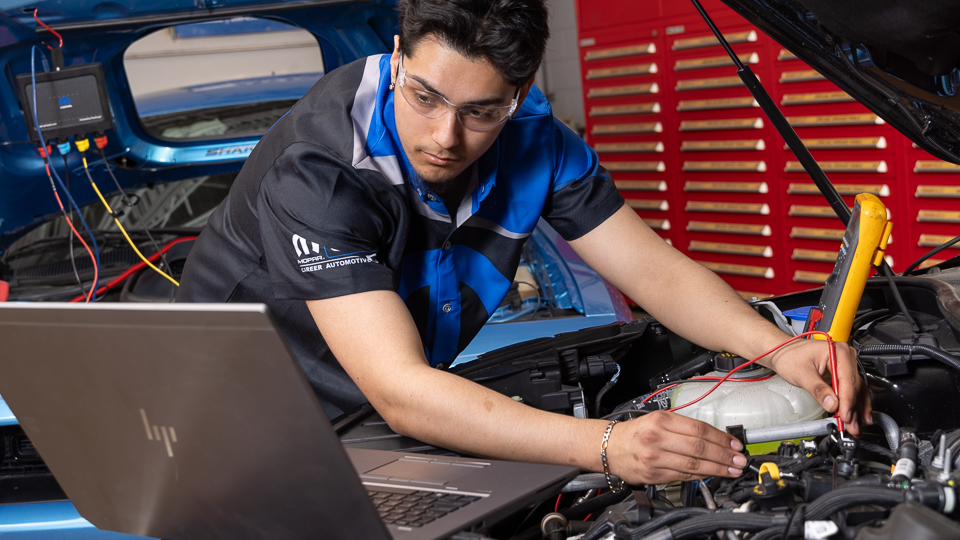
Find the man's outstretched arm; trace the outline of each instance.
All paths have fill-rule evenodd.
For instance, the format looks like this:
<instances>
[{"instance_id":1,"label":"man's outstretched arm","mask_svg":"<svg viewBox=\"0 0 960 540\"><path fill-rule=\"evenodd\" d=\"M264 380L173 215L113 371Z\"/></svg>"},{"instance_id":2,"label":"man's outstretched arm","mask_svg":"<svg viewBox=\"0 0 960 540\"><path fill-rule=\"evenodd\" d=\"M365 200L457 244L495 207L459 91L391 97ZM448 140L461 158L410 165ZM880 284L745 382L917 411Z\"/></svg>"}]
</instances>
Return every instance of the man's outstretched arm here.
<instances>
[{"instance_id":1,"label":"man's outstretched arm","mask_svg":"<svg viewBox=\"0 0 960 540\"><path fill-rule=\"evenodd\" d=\"M329 299L306 302L321 332L333 353L367 398L395 431L438 446L480 456L523 461L571 465L601 473L600 443L608 422L600 420L585 420L537 410L453 374L431 368L427 363L417 329L404 303L395 292L375 291ZM703 423L672 414L656 413L615 426L607 449L611 472L631 483L665 483L676 480L713 476L738 476L746 460L736 452L741 446L734 438Z\"/></svg>"},{"instance_id":2,"label":"man's outstretched arm","mask_svg":"<svg viewBox=\"0 0 960 540\"><path fill-rule=\"evenodd\" d=\"M790 337L758 314L728 285L712 272L667 244L643 222L631 208L625 205L620 210L592 231L569 244L594 269L674 332L708 349L732 352L748 359L758 356ZM841 401L821 377L829 365L827 343L820 341L800 340L759 362L774 369L787 381L810 392L827 411L834 412L839 407L841 416L853 434L859 434L859 421L871 423L869 395L858 373L855 355L847 344L836 344Z\"/></svg>"}]
</instances>

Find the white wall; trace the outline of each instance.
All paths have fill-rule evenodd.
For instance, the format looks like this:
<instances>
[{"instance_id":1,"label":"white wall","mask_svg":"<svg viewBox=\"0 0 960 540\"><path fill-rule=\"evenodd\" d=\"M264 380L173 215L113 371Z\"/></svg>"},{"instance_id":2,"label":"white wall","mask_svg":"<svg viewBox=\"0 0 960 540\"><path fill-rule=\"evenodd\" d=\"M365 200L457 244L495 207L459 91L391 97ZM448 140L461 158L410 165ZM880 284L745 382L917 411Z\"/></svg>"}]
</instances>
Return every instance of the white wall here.
<instances>
[{"instance_id":1,"label":"white wall","mask_svg":"<svg viewBox=\"0 0 960 540\"><path fill-rule=\"evenodd\" d=\"M324 71L319 45L309 32L300 30L178 39L172 27L147 35L133 44L124 55L124 64L134 97L141 95L193 85L266 76L318 72Z\"/></svg>"},{"instance_id":2,"label":"white wall","mask_svg":"<svg viewBox=\"0 0 960 540\"><path fill-rule=\"evenodd\" d=\"M554 115L572 127L580 134L584 128L584 114L580 73L578 40L574 0L547 0L547 6L550 12L550 23L551 37L548 43L545 58L537 77L536 84L545 93L553 108Z\"/></svg>"}]
</instances>

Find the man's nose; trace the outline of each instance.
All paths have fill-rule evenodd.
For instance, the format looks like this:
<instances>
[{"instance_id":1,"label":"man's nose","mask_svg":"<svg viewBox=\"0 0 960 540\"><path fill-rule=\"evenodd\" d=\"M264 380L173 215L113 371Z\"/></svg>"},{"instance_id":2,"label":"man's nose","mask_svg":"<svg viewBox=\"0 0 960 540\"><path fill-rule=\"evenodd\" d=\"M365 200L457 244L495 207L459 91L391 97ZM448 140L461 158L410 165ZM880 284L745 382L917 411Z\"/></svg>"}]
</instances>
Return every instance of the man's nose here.
<instances>
[{"instance_id":1,"label":"man's nose","mask_svg":"<svg viewBox=\"0 0 960 540\"><path fill-rule=\"evenodd\" d=\"M448 110L434 122L433 139L437 144L443 148L451 148L456 147L459 143L460 131L461 127L455 112Z\"/></svg>"}]
</instances>

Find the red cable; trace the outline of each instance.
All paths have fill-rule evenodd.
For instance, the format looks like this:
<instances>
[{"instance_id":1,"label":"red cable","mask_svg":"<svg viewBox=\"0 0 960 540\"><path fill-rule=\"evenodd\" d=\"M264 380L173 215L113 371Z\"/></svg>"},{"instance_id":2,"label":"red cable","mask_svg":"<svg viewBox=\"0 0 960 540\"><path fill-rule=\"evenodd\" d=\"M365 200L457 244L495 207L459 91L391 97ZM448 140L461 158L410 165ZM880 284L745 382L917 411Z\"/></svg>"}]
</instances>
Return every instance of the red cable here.
<instances>
[{"instance_id":1,"label":"red cable","mask_svg":"<svg viewBox=\"0 0 960 540\"><path fill-rule=\"evenodd\" d=\"M77 237L88 253L94 268L94 280L90 292L85 295L81 295L71 302L77 302L82 298L86 297L86 302L89 302L92 296L94 288L98 282L99 278L99 269L96 258L89 247L77 231L68 216L62 203L50 172L49 157L50 147L38 146L41 156L45 158L44 161L45 168L51 188L59 207L73 234ZM82 291L82 284L80 284L81 289Z\"/></svg>"},{"instance_id":2,"label":"red cable","mask_svg":"<svg viewBox=\"0 0 960 540\"><path fill-rule=\"evenodd\" d=\"M694 378L687 379L682 382L671 384L649 395L641 401L641 404L645 403L657 395L680 385L685 382L694 381L720 381L724 379L720 377L692 377ZM729 382L757 382L770 379L777 374L771 374L766 376L757 378L735 379Z\"/></svg>"},{"instance_id":3,"label":"red cable","mask_svg":"<svg viewBox=\"0 0 960 540\"><path fill-rule=\"evenodd\" d=\"M127 269L113 280L97 290L97 297L115 287L126 279L147 267L147 263L141 261ZM196 240L197 236L188 236L183 238L179 238L160 248L160 252L147 257L148 261L153 262L160 258L160 255L169 251L172 247L181 242L186 242L190 240ZM79 302L83 295L81 295L69 301Z\"/></svg>"},{"instance_id":4,"label":"red cable","mask_svg":"<svg viewBox=\"0 0 960 540\"><path fill-rule=\"evenodd\" d=\"M62 50L63 46L63 39L61 35L39 19L37 14L39 9L35 8L33 12L33 16L37 22L53 34L59 39L59 46Z\"/></svg>"},{"instance_id":5,"label":"red cable","mask_svg":"<svg viewBox=\"0 0 960 540\"><path fill-rule=\"evenodd\" d=\"M556 500L554 512L558 512L559 508L560 501L562 496L562 492L561 494L558 494L557 500Z\"/></svg>"},{"instance_id":6,"label":"red cable","mask_svg":"<svg viewBox=\"0 0 960 540\"><path fill-rule=\"evenodd\" d=\"M82 294L72 301L76 302L85 297L86 298L85 302L89 302L93 293L93 287L95 287L98 282L99 274L99 269L94 255L88 245L77 231L69 218L59 197L58 193L54 190L54 195L66 221L73 233L79 240L88 253L93 264L94 268L94 280L90 292L85 295Z\"/></svg>"}]
</instances>

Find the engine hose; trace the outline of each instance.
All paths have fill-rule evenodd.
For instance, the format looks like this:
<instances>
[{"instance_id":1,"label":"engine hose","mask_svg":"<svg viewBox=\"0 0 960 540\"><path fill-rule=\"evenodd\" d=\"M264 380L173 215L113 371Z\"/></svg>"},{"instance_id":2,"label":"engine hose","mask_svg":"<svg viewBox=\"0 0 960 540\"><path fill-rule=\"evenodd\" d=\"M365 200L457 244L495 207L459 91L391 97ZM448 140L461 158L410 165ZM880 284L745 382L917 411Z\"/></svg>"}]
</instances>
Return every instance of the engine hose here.
<instances>
[{"instance_id":1,"label":"engine hose","mask_svg":"<svg viewBox=\"0 0 960 540\"><path fill-rule=\"evenodd\" d=\"M734 503L741 504L745 502L750 499L750 494L752 493L755 486L751 486L749 487L743 488L729 495L729 497Z\"/></svg>"},{"instance_id":2,"label":"engine hose","mask_svg":"<svg viewBox=\"0 0 960 540\"><path fill-rule=\"evenodd\" d=\"M917 471L919 451L917 436L911 431L903 430L901 434L900 446L897 453L898 458L892 473L891 481L895 483L899 483L908 481L913 478Z\"/></svg>"},{"instance_id":3,"label":"engine hose","mask_svg":"<svg viewBox=\"0 0 960 540\"><path fill-rule=\"evenodd\" d=\"M750 538L750 540L770 540L779 539L783 537L783 527L771 527L760 532ZM795 526L791 526L792 532Z\"/></svg>"},{"instance_id":4,"label":"engine hose","mask_svg":"<svg viewBox=\"0 0 960 540\"><path fill-rule=\"evenodd\" d=\"M908 491L878 487L873 488L857 487L844 487L822 496L808 506L805 511L803 520L797 520L790 525L790 533L787 537L796 537L801 535L806 520L822 520L843 509L863 504L876 504L884 506L894 506L909 499ZM771 527L756 534L751 540L769 540L783 538L785 525Z\"/></svg>"},{"instance_id":5,"label":"engine hose","mask_svg":"<svg viewBox=\"0 0 960 540\"><path fill-rule=\"evenodd\" d=\"M672 519L669 523L658 518L638 528L621 528L617 533L617 537L630 540L679 540L722 530L764 531L764 538L768 538L766 530L772 527L782 534L787 518L783 516L770 516L751 514L714 513L704 509L689 508L675 511L663 517L690 517L685 521L667 529L657 530L677 521ZM805 509L805 520L817 520L824 519L837 512L849 507L867 504L875 504L885 506L894 506L912 498L910 492L905 490L878 486L856 486L837 489L818 498ZM685 510L699 510L701 515L691 514L680 514ZM798 521L797 526L803 526Z\"/></svg>"},{"instance_id":6,"label":"engine hose","mask_svg":"<svg viewBox=\"0 0 960 540\"><path fill-rule=\"evenodd\" d=\"M617 536L626 538L635 539L643 538L648 534L663 527L667 527L681 521L706 514L711 514L715 512L705 508L693 507L688 508L678 508L663 515L657 517L639 527L633 528L624 528L617 532Z\"/></svg>"},{"instance_id":7,"label":"engine hose","mask_svg":"<svg viewBox=\"0 0 960 540\"><path fill-rule=\"evenodd\" d=\"M807 520L818 520L826 518L840 510L853 506L867 504L874 504L886 506L892 506L907 501L911 495L906 490L883 487L856 486L839 488L821 496L808 505L805 514Z\"/></svg>"},{"instance_id":8,"label":"engine hose","mask_svg":"<svg viewBox=\"0 0 960 540\"><path fill-rule=\"evenodd\" d=\"M875 453L891 460L892 461L896 459L897 454L895 452L876 444L875 444L862 440L858 442L859 447L864 450Z\"/></svg>"},{"instance_id":9,"label":"engine hose","mask_svg":"<svg viewBox=\"0 0 960 540\"><path fill-rule=\"evenodd\" d=\"M875 424L879 424L884 431L887 442L891 450L895 452L897 451L899 444L900 428L896 421L888 415L880 412L874 411L872 414L872 418Z\"/></svg>"},{"instance_id":10,"label":"engine hose","mask_svg":"<svg viewBox=\"0 0 960 540\"><path fill-rule=\"evenodd\" d=\"M638 535L632 532L628 534L622 534L623 530L617 532L617 537L632 540L682 540L713 533L720 530L736 530L744 532L757 532L776 526L786 526L788 517L757 514L725 512L700 516L689 519L674 526L648 535Z\"/></svg>"},{"instance_id":11,"label":"engine hose","mask_svg":"<svg viewBox=\"0 0 960 540\"><path fill-rule=\"evenodd\" d=\"M568 536L581 535L585 533L590 529L593 524L592 522L576 521L570 521L567 526L567 530Z\"/></svg>"},{"instance_id":12,"label":"engine hose","mask_svg":"<svg viewBox=\"0 0 960 540\"><path fill-rule=\"evenodd\" d=\"M798 463L781 467L781 474L786 473L796 474L821 464L822 462L822 456L814 455L805 459Z\"/></svg>"},{"instance_id":13,"label":"engine hose","mask_svg":"<svg viewBox=\"0 0 960 540\"><path fill-rule=\"evenodd\" d=\"M573 493L596 489L603 489L608 487L605 475L601 473L586 473L578 475L561 489L561 493Z\"/></svg>"},{"instance_id":14,"label":"engine hose","mask_svg":"<svg viewBox=\"0 0 960 540\"><path fill-rule=\"evenodd\" d=\"M960 361L945 350L922 345L880 344L876 345L862 346L858 352L861 355L903 354L924 354L945 364L955 369L960 370Z\"/></svg>"},{"instance_id":15,"label":"engine hose","mask_svg":"<svg viewBox=\"0 0 960 540\"><path fill-rule=\"evenodd\" d=\"M889 288L901 312L906 320L913 328L915 333L920 333L921 329L917 322L910 314L904 302L894 281L894 276L889 264L883 262L880 266L881 272L885 277L888 283Z\"/></svg>"},{"instance_id":16,"label":"engine hose","mask_svg":"<svg viewBox=\"0 0 960 540\"><path fill-rule=\"evenodd\" d=\"M890 314L890 309L876 309L868 312L855 318L851 327L854 332L862 328L866 325Z\"/></svg>"},{"instance_id":17,"label":"engine hose","mask_svg":"<svg viewBox=\"0 0 960 540\"><path fill-rule=\"evenodd\" d=\"M879 486L884 486L889 482L889 478L885 478L882 476L867 476L846 481L842 485L843 488Z\"/></svg>"},{"instance_id":18,"label":"engine hose","mask_svg":"<svg viewBox=\"0 0 960 540\"><path fill-rule=\"evenodd\" d=\"M622 501L632 494L631 489L626 489L621 492L608 491L574 506L565 509L560 512L570 521L582 519L591 514Z\"/></svg>"}]
</instances>

